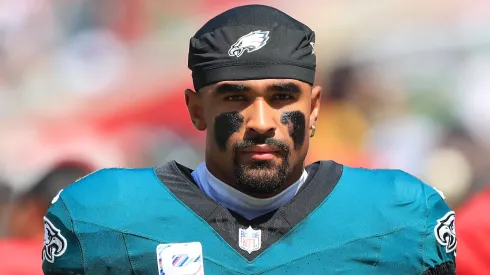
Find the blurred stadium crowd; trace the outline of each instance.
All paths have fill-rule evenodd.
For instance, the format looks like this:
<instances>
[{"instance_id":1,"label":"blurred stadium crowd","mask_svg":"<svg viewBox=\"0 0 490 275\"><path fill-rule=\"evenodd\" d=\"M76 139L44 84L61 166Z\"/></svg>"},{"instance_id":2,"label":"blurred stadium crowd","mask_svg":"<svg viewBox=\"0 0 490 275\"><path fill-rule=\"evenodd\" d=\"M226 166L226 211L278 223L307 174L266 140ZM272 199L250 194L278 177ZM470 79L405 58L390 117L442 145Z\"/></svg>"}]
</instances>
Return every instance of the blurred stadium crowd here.
<instances>
[{"instance_id":1,"label":"blurred stadium crowd","mask_svg":"<svg viewBox=\"0 0 490 275\"><path fill-rule=\"evenodd\" d=\"M193 129L184 103L183 90L192 84L187 64L188 40L207 19L233 6L253 3L247 0L193 0L171 1L141 0L0 0L0 235L18 243L0 243L0 261L5 260L5 251L10 251L11 260L4 261L4 274L40 274L32 270L21 273L19 262L40 264L39 248L43 237L42 216L57 192L73 180L103 167L129 167L152 166L174 159L192 168L203 160L204 134ZM408 171L445 193L447 203L457 211L475 194L487 188L490 182L490 4L485 0L418 1L398 0L358 1L330 0L285 1L253 1L274 6L294 15L316 31L317 80L324 88L322 109L316 135L312 140L308 162L329 158L347 165L373 168L386 167ZM20 273L5 273L9 262Z\"/></svg>"}]
</instances>

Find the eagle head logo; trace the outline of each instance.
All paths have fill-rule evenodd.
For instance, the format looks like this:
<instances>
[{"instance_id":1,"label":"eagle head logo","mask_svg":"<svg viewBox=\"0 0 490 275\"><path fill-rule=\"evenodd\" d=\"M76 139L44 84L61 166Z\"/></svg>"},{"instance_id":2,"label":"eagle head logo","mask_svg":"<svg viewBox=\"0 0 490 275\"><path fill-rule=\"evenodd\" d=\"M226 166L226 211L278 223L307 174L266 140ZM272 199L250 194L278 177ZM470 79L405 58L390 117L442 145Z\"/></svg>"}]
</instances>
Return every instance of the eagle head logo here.
<instances>
[{"instance_id":1,"label":"eagle head logo","mask_svg":"<svg viewBox=\"0 0 490 275\"><path fill-rule=\"evenodd\" d=\"M234 56L239 57L246 51L249 53L258 50L264 46L265 46L269 38L269 31L265 31L257 30L258 31L253 31L239 38L230 48L228 52L229 56Z\"/></svg>"},{"instance_id":2,"label":"eagle head logo","mask_svg":"<svg viewBox=\"0 0 490 275\"><path fill-rule=\"evenodd\" d=\"M449 211L445 216L438 220L437 219L437 224L434 229L435 236L438 243L445 247L447 253L453 252L456 249L457 243L455 224L455 214L453 211Z\"/></svg>"},{"instance_id":3,"label":"eagle head logo","mask_svg":"<svg viewBox=\"0 0 490 275\"><path fill-rule=\"evenodd\" d=\"M45 260L51 263L53 263L56 257L60 257L66 251L67 243L66 239L60 234L60 230L53 225L45 216L44 218L44 245L42 251L43 262Z\"/></svg>"}]
</instances>

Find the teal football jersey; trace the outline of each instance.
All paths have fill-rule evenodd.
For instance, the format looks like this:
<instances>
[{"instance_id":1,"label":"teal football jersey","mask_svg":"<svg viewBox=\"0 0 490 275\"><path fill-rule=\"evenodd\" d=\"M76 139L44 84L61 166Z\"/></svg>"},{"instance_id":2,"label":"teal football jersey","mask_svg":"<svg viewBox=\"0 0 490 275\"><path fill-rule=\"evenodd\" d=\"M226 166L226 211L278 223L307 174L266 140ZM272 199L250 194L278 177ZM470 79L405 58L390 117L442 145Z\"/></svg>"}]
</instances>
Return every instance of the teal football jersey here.
<instances>
[{"instance_id":1,"label":"teal football jersey","mask_svg":"<svg viewBox=\"0 0 490 275\"><path fill-rule=\"evenodd\" d=\"M160 167L136 169L104 169L88 175L65 189L56 197L45 217L45 239L42 251L44 274L75 274L92 275L115 274L263 274L267 275L284 274L455 274L455 252L457 243L454 225L454 213L447 206L439 192L412 176L399 170L372 170L348 167L332 162L318 162L307 166L308 178L293 200L276 210L252 220L247 220L216 202L203 193L191 178L192 170L175 162L170 162Z\"/></svg>"}]
</instances>

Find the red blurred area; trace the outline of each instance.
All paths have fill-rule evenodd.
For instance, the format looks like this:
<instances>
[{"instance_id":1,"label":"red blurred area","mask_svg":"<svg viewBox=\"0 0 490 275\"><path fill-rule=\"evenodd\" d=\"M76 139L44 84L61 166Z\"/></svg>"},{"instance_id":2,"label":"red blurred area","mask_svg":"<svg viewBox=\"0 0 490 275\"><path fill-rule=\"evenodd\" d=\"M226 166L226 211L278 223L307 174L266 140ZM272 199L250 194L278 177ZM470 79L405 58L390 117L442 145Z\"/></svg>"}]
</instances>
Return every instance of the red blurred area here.
<instances>
[{"instance_id":1,"label":"red blurred area","mask_svg":"<svg viewBox=\"0 0 490 275\"><path fill-rule=\"evenodd\" d=\"M490 207L490 188L487 188L471 198L464 204L460 207L456 213L456 229L458 238L457 255L457 274L462 275L473 275L486 274L490 269L490 217L489 213Z\"/></svg>"},{"instance_id":2,"label":"red blurred area","mask_svg":"<svg viewBox=\"0 0 490 275\"><path fill-rule=\"evenodd\" d=\"M13 239L0 239L0 256L2 260L0 262L0 274L5 275L42 275L43 273L41 269L42 265L41 251L42 251L43 242L42 238L35 240Z\"/></svg>"}]
</instances>

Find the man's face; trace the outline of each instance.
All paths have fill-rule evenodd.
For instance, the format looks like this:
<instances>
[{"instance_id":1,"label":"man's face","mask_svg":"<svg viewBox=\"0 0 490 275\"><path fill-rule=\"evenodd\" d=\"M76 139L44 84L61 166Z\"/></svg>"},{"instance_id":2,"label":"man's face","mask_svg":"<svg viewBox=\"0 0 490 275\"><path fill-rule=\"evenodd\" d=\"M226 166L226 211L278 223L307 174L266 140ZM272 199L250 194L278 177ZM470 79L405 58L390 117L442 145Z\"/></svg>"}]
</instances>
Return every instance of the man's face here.
<instances>
[{"instance_id":1,"label":"man's face","mask_svg":"<svg viewBox=\"0 0 490 275\"><path fill-rule=\"evenodd\" d=\"M310 85L296 80L268 80L227 81L201 88L198 95L191 91L187 91L187 101L192 120L199 130L207 129L206 154L206 164L215 176L238 189L252 195L265 195L277 193L286 184L293 183L288 181L292 175L299 177L303 169L303 164L308 149L310 129L317 117L319 105L320 87L312 88Z\"/></svg>"}]
</instances>

